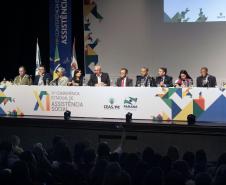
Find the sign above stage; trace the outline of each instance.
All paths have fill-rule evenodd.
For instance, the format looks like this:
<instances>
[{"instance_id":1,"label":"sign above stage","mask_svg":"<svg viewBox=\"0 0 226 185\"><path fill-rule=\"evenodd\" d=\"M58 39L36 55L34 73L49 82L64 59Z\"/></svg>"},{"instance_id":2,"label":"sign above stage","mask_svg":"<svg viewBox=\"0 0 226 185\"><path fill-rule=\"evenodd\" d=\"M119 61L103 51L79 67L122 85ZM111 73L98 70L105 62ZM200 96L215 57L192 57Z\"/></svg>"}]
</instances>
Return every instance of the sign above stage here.
<instances>
[{"instance_id":1,"label":"sign above stage","mask_svg":"<svg viewBox=\"0 0 226 185\"><path fill-rule=\"evenodd\" d=\"M133 119L168 120L186 121L189 114L194 114L199 122L213 122L226 122L226 90L217 88L172 88L124 87L68 87L46 86L11 86L5 87L1 86L0 89L0 115L10 115L21 116L25 115L34 116L58 116L63 117L65 111L67 110L71 111L71 117L78 117L103 118L117 118L124 119L126 114L130 111L133 115Z\"/></svg>"}]
</instances>

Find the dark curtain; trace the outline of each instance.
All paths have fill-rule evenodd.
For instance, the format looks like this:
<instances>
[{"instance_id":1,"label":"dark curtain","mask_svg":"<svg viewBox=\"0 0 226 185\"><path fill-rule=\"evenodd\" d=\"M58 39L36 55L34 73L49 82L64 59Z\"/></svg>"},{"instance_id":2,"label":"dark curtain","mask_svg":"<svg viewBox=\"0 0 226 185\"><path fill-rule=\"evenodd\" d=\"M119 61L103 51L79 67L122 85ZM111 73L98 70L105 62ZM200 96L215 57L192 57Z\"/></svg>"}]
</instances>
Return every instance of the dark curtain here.
<instances>
[{"instance_id":1,"label":"dark curtain","mask_svg":"<svg viewBox=\"0 0 226 185\"><path fill-rule=\"evenodd\" d=\"M4 77L9 80L14 78L18 73L18 67L22 65L26 68L28 74L33 75L35 70L36 45L37 37L39 40L39 44L42 62L46 67L49 72L49 0L22 0L20 1L8 1L1 7L5 10L1 12L1 17L4 17L1 28L3 30L2 43L1 65L0 82ZM72 32L76 39L76 49L79 66L84 72L84 55L83 57L84 49L83 22L83 0L72 0L72 22L73 28Z\"/></svg>"}]
</instances>

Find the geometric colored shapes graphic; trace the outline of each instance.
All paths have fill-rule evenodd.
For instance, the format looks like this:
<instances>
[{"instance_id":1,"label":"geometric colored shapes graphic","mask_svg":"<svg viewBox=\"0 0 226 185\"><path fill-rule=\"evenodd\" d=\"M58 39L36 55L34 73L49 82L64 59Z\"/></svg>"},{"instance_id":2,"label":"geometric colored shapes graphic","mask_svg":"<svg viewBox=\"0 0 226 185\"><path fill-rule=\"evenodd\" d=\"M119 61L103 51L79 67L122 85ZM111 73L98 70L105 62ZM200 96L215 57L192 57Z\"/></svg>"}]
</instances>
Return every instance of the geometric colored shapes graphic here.
<instances>
[{"instance_id":1,"label":"geometric colored shapes graphic","mask_svg":"<svg viewBox=\"0 0 226 185\"><path fill-rule=\"evenodd\" d=\"M163 112L162 116L163 120L168 120L169 122L170 119L168 115L164 112Z\"/></svg>"},{"instance_id":2,"label":"geometric colored shapes graphic","mask_svg":"<svg viewBox=\"0 0 226 185\"><path fill-rule=\"evenodd\" d=\"M194 99L194 102L203 110L205 110L205 99L201 97L198 99Z\"/></svg>"},{"instance_id":3,"label":"geometric colored shapes graphic","mask_svg":"<svg viewBox=\"0 0 226 185\"><path fill-rule=\"evenodd\" d=\"M193 104L193 113L196 117L197 118L204 112L203 105L198 104L194 99Z\"/></svg>"},{"instance_id":4,"label":"geometric colored shapes graphic","mask_svg":"<svg viewBox=\"0 0 226 185\"><path fill-rule=\"evenodd\" d=\"M84 5L84 17L86 17L90 14L92 10L95 6L95 4L92 4L88 5Z\"/></svg>"},{"instance_id":5,"label":"geometric colored shapes graphic","mask_svg":"<svg viewBox=\"0 0 226 185\"><path fill-rule=\"evenodd\" d=\"M202 113L198 118L197 121L216 122L223 121L226 121L226 115L225 117L226 111L226 97L223 95L221 95L216 101L209 106L207 110Z\"/></svg>"},{"instance_id":6,"label":"geometric colored shapes graphic","mask_svg":"<svg viewBox=\"0 0 226 185\"><path fill-rule=\"evenodd\" d=\"M181 109L173 100L172 102L172 108L171 106L172 110L172 119L174 119L178 114L181 110Z\"/></svg>"},{"instance_id":7,"label":"geometric colored shapes graphic","mask_svg":"<svg viewBox=\"0 0 226 185\"><path fill-rule=\"evenodd\" d=\"M168 98L163 98L162 100L167 104L170 109L172 108L172 100Z\"/></svg>"},{"instance_id":8,"label":"geometric colored shapes graphic","mask_svg":"<svg viewBox=\"0 0 226 185\"><path fill-rule=\"evenodd\" d=\"M185 105L187 106L183 108L177 115L173 120L177 120L182 121L183 120L187 120L187 117L188 115L193 113L193 101L192 101L187 105Z\"/></svg>"},{"instance_id":9,"label":"geometric colored shapes graphic","mask_svg":"<svg viewBox=\"0 0 226 185\"><path fill-rule=\"evenodd\" d=\"M178 89L176 88L169 88L167 93L162 97L165 98L170 98L172 94L174 94ZM179 90L180 90L181 89L179 89Z\"/></svg>"},{"instance_id":10,"label":"geometric colored shapes graphic","mask_svg":"<svg viewBox=\"0 0 226 185\"><path fill-rule=\"evenodd\" d=\"M4 92L6 89L6 87L1 87L0 90L2 92Z\"/></svg>"},{"instance_id":11,"label":"geometric colored shapes graphic","mask_svg":"<svg viewBox=\"0 0 226 185\"><path fill-rule=\"evenodd\" d=\"M87 46L87 55L90 55L88 56L92 55L96 55L95 51L89 46Z\"/></svg>"},{"instance_id":12,"label":"geometric colored shapes graphic","mask_svg":"<svg viewBox=\"0 0 226 185\"><path fill-rule=\"evenodd\" d=\"M188 87L182 94L182 97L186 97L187 96L192 97L192 93L191 95L190 90Z\"/></svg>"},{"instance_id":13,"label":"geometric colored shapes graphic","mask_svg":"<svg viewBox=\"0 0 226 185\"><path fill-rule=\"evenodd\" d=\"M5 111L0 107L0 115L6 115Z\"/></svg>"},{"instance_id":14,"label":"geometric colored shapes graphic","mask_svg":"<svg viewBox=\"0 0 226 185\"><path fill-rule=\"evenodd\" d=\"M176 92L179 97L182 98L182 88L177 88Z\"/></svg>"}]
</instances>

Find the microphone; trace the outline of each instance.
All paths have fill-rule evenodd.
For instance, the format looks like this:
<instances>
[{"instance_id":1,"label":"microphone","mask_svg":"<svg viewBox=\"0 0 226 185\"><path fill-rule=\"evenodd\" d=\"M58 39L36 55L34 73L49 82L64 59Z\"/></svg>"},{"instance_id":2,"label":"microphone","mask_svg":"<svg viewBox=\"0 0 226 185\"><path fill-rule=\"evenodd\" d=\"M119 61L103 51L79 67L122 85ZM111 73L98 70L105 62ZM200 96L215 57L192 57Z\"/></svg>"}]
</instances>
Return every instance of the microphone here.
<instances>
[{"instance_id":1,"label":"microphone","mask_svg":"<svg viewBox=\"0 0 226 185\"><path fill-rule=\"evenodd\" d=\"M50 82L49 84L53 86L57 86L57 84L59 77L55 79Z\"/></svg>"}]
</instances>

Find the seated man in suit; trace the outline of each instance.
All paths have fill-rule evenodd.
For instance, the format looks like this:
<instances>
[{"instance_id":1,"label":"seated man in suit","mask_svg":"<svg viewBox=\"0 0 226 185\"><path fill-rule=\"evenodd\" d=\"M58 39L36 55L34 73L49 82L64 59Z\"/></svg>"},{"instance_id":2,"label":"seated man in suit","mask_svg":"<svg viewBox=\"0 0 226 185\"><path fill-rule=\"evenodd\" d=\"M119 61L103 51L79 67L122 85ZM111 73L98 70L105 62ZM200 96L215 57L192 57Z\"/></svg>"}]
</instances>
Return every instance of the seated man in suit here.
<instances>
[{"instance_id":1,"label":"seated man in suit","mask_svg":"<svg viewBox=\"0 0 226 185\"><path fill-rule=\"evenodd\" d=\"M94 74L91 74L90 78L88 82L88 85L91 86L110 86L110 79L108 73L106 73L102 72L101 67L102 66L96 65L94 68Z\"/></svg>"},{"instance_id":2,"label":"seated man in suit","mask_svg":"<svg viewBox=\"0 0 226 185\"><path fill-rule=\"evenodd\" d=\"M156 77L156 83L158 87L172 87L173 85L173 79L172 77L167 75L167 68L161 67L160 69L159 67L158 74L159 76Z\"/></svg>"},{"instance_id":3,"label":"seated man in suit","mask_svg":"<svg viewBox=\"0 0 226 185\"><path fill-rule=\"evenodd\" d=\"M128 69L124 68L121 68L120 73L120 77L117 79L116 86L120 87L124 87L133 86L133 80L131 79L127 76L128 74Z\"/></svg>"},{"instance_id":4,"label":"seated man in suit","mask_svg":"<svg viewBox=\"0 0 226 185\"><path fill-rule=\"evenodd\" d=\"M140 74L141 75L137 76L136 82L136 86L139 87L155 87L156 85L155 79L148 74L149 70L148 68L144 67L142 67L140 71Z\"/></svg>"},{"instance_id":5,"label":"seated man in suit","mask_svg":"<svg viewBox=\"0 0 226 185\"><path fill-rule=\"evenodd\" d=\"M52 81L52 78L50 74L45 72L47 71L46 70L44 65L40 65L38 69L38 75L35 76L34 85L40 85L38 86L43 85L49 85L49 82Z\"/></svg>"},{"instance_id":6,"label":"seated man in suit","mask_svg":"<svg viewBox=\"0 0 226 185\"><path fill-rule=\"evenodd\" d=\"M202 67L200 71L201 76L197 77L197 87L215 87L217 85L216 78L216 77L209 74L208 73L208 68L206 67Z\"/></svg>"},{"instance_id":7,"label":"seated man in suit","mask_svg":"<svg viewBox=\"0 0 226 185\"><path fill-rule=\"evenodd\" d=\"M26 70L24 66L20 66L22 67L19 67L19 75L15 77L13 84L18 85L32 85L32 80L30 76L26 74Z\"/></svg>"}]
</instances>

